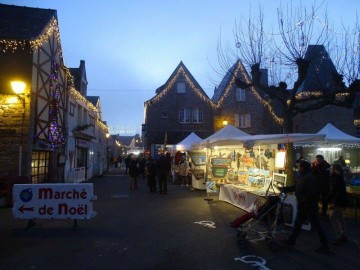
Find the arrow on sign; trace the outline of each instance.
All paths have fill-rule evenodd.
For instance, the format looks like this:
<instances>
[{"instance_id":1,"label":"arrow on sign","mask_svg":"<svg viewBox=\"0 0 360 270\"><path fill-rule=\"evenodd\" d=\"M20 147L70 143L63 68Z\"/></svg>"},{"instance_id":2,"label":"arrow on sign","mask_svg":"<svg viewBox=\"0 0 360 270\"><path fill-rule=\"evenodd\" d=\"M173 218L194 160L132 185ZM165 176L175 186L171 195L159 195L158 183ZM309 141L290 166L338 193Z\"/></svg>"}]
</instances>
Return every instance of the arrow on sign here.
<instances>
[{"instance_id":1,"label":"arrow on sign","mask_svg":"<svg viewBox=\"0 0 360 270\"><path fill-rule=\"evenodd\" d=\"M23 213L25 212L23 211L34 211L34 207L24 207L24 205L22 205L18 210Z\"/></svg>"}]
</instances>

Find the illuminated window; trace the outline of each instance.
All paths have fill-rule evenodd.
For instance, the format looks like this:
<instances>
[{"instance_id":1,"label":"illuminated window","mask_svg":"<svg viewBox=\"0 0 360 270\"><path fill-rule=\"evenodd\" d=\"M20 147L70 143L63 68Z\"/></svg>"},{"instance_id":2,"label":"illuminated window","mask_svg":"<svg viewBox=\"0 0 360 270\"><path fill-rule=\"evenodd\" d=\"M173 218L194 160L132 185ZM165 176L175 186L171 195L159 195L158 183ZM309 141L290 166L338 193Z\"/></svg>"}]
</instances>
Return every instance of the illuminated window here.
<instances>
[{"instance_id":1,"label":"illuminated window","mask_svg":"<svg viewBox=\"0 0 360 270\"><path fill-rule=\"evenodd\" d=\"M179 111L179 122L182 123L190 123L191 121L191 109L189 108L181 108Z\"/></svg>"},{"instance_id":2,"label":"illuminated window","mask_svg":"<svg viewBox=\"0 0 360 270\"><path fill-rule=\"evenodd\" d=\"M236 88L236 101L244 101L246 100L246 96L245 89L240 88Z\"/></svg>"},{"instance_id":3,"label":"illuminated window","mask_svg":"<svg viewBox=\"0 0 360 270\"><path fill-rule=\"evenodd\" d=\"M192 118L193 123L202 123L203 121L203 112L202 108L193 108L192 112L193 116L193 120Z\"/></svg>"},{"instance_id":4,"label":"illuminated window","mask_svg":"<svg viewBox=\"0 0 360 270\"><path fill-rule=\"evenodd\" d=\"M177 93L185 93L186 89L185 84L185 82L177 82Z\"/></svg>"}]
</instances>

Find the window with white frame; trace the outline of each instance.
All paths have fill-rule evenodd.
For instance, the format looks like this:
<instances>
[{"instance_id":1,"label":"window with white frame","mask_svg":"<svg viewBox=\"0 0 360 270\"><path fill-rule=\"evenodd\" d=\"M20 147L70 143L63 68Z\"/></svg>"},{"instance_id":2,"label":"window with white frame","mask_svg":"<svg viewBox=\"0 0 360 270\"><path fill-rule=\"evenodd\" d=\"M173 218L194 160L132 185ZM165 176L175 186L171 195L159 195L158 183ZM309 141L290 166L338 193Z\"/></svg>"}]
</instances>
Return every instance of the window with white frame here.
<instances>
[{"instance_id":1,"label":"window with white frame","mask_svg":"<svg viewBox=\"0 0 360 270\"><path fill-rule=\"evenodd\" d=\"M236 88L236 101L245 101L246 99L246 94L245 89L240 88Z\"/></svg>"},{"instance_id":2,"label":"window with white frame","mask_svg":"<svg viewBox=\"0 0 360 270\"><path fill-rule=\"evenodd\" d=\"M203 121L203 109L201 108L193 108L192 113L193 118L192 119L193 123L202 123Z\"/></svg>"},{"instance_id":3,"label":"window with white frame","mask_svg":"<svg viewBox=\"0 0 360 270\"><path fill-rule=\"evenodd\" d=\"M177 83L177 87L176 85L177 89L177 93L185 93L186 89L185 82L181 81L180 81L178 82Z\"/></svg>"},{"instance_id":4,"label":"window with white frame","mask_svg":"<svg viewBox=\"0 0 360 270\"><path fill-rule=\"evenodd\" d=\"M250 114L243 114L242 116L241 114L240 121L240 128L250 128L251 126L251 119Z\"/></svg>"},{"instance_id":5,"label":"window with white frame","mask_svg":"<svg viewBox=\"0 0 360 270\"><path fill-rule=\"evenodd\" d=\"M191 108L181 108L179 111L179 122L182 123L190 123L191 119Z\"/></svg>"},{"instance_id":6,"label":"window with white frame","mask_svg":"<svg viewBox=\"0 0 360 270\"><path fill-rule=\"evenodd\" d=\"M239 114L234 114L234 120L235 118L234 124L235 122L235 127L240 127L240 119Z\"/></svg>"}]
</instances>

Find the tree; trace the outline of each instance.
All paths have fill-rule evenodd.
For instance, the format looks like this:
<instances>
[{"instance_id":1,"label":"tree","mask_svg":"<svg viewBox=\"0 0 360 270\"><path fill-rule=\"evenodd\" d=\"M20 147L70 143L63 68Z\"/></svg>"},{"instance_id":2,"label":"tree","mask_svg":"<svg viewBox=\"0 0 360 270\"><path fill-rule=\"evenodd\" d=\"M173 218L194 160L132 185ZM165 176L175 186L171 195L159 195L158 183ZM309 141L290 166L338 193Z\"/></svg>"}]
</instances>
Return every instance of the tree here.
<instances>
[{"instance_id":1,"label":"tree","mask_svg":"<svg viewBox=\"0 0 360 270\"><path fill-rule=\"evenodd\" d=\"M343 35L334 34L333 28L328 21L326 8L324 8L324 20L316 14L322 10L322 5L318 6L314 3L309 12L305 7L294 8L291 4L285 8L280 6L277 10L278 33L266 32L263 12L260 7L257 17L250 15L246 23L242 22L235 25L234 34L236 49L223 50L220 38L218 49L218 57L220 65L223 69L227 70L234 56L244 63L251 73L251 81L244 81L236 79L237 86L244 89L252 87L259 93L262 103L270 109L282 127L285 133L293 133L293 119L297 114L316 110L328 105L332 105L351 108L357 92L360 90L359 71L360 56L359 47L360 34L358 20L352 30L342 24ZM312 59L319 57L320 53L335 60L335 67L330 72L331 82L323 85L317 85L316 89L304 89L304 83L309 70L309 65ZM293 179L293 144L287 146L287 165L286 169L289 179ZM263 68L269 69L269 84L264 84L261 79ZM310 48L314 45L322 46L325 50L315 50L312 54ZM280 106L280 110L275 110L274 105Z\"/></svg>"}]
</instances>

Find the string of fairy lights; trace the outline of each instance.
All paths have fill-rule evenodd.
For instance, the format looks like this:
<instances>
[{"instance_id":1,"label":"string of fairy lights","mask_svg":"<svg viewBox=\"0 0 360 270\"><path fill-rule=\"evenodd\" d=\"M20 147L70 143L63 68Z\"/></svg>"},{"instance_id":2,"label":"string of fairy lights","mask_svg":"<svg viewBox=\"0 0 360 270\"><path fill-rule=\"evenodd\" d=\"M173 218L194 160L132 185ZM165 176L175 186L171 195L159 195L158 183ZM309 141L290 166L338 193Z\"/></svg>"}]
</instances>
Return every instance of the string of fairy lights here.
<instances>
[{"instance_id":1,"label":"string of fairy lights","mask_svg":"<svg viewBox=\"0 0 360 270\"><path fill-rule=\"evenodd\" d=\"M48 126L37 135L35 139L39 140L39 146L53 150L57 149L65 144L64 129L59 125L58 120L60 96L60 85L58 76L59 64L53 61L51 69L50 80L50 93L52 93L51 99L49 105L49 119ZM1 39L0 42L0 51L5 52L10 52L14 53L20 50L29 50L29 52L35 51L48 42L50 38L54 36L58 46L58 53L61 60L63 56L60 39L60 33L57 19L53 17L40 35L31 40L23 40ZM108 132L108 128L98 116L98 109L78 91L74 88L74 79L68 67L64 66L67 78L68 85L67 85L70 90L70 96L77 102L82 102L95 119L97 125L106 132Z\"/></svg>"},{"instance_id":2,"label":"string of fairy lights","mask_svg":"<svg viewBox=\"0 0 360 270\"><path fill-rule=\"evenodd\" d=\"M31 50L36 50L49 40L52 35L54 35L59 45L59 53L62 58L62 52L60 44L60 33L57 20L53 17L45 29L46 30L33 40L12 40L4 39L0 40L0 51L7 52L15 52L18 50L25 50L29 45ZM180 75L183 75L187 84L201 99L209 104L214 109L220 108L228 95L234 88L236 76L232 76L232 78L227 86L218 102L215 103L205 95L203 93L193 82L189 76L185 71L183 67L180 67L175 75L166 85L162 91L152 98L145 102L145 113L148 106L155 104L170 92ZM97 119L97 108L83 96L74 87L73 77L67 67L66 71L68 78L68 83L70 86L70 94L73 99L83 102L94 116L102 129L108 130L108 127L99 119ZM57 109L56 101L54 101L49 114L50 124L50 143L49 147L53 147L55 142L60 140L58 133L58 128L56 124L52 119L56 113ZM278 116L269 102L261 97L255 87L249 87L253 94L263 106L265 106L270 114L277 123L283 125L284 119ZM311 19L315 19L324 25L323 27L337 34L342 34L330 28L328 24L324 23L319 16L313 15L305 20L299 21L296 25L297 27L301 27ZM297 94L295 98L298 100L314 97L321 97L322 92L315 92L302 92ZM246 83L250 83L250 78L240 60L234 74L236 74L240 71L244 76ZM316 72L319 72L322 61L327 59L327 55L325 52L319 64L316 68ZM349 93L345 93L341 94L337 94L335 98L345 98L343 97ZM360 125L360 120L354 120L354 125ZM271 58L271 63L274 64L274 58ZM53 76L57 76L54 72ZM56 85L56 79L54 79Z\"/></svg>"},{"instance_id":3,"label":"string of fairy lights","mask_svg":"<svg viewBox=\"0 0 360 270\"><path fill-rule=\"evenodd\" d=\"M53 17L45 28L45 31L35 38L31 40L27 40L5 39L1 39L0 42L0 50L4 52L15 52L19 50L24 50L28 49L32 51L36 50L49 40L49 38L53 35L54 35L60 47L60 33L57 18ZM61 47L59 51L60 56L62 56L62 52Z\"/></svg>"}]
</instances>

